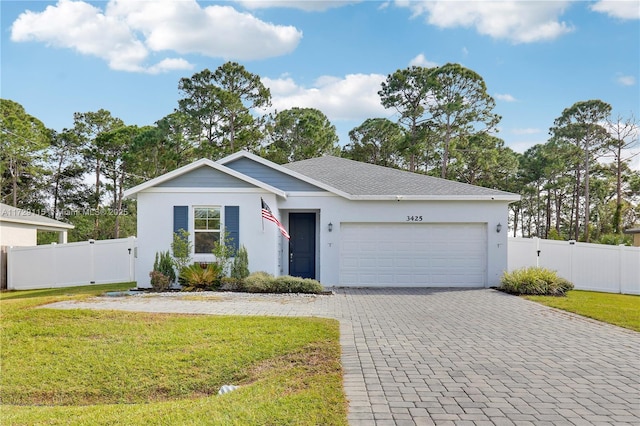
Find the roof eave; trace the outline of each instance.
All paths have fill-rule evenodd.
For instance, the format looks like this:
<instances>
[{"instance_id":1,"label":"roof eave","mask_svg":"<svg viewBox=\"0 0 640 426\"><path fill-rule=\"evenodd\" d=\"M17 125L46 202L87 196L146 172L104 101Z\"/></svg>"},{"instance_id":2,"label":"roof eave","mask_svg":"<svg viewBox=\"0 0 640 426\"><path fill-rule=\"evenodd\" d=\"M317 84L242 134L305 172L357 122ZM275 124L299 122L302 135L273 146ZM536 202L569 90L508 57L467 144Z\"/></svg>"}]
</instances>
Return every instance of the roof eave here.
<instances>
[{"instance_id":1,"label":"roof eave","mask_svg":"<svg viewBox=\"0 0 640 426\"><path fill-rule=\"evenodd\" d=\"M35 226L37 229L55 231L74 229L75 227L74 225L68 224L61 222L58 224L53 224L40 222L35 220L21 219L6 217L0 217L0 222L14 223L18 224L31 225Z\"/></svg>"},{"instance_id":2,"label":"roof eave","mask_svg":"<svg viewBox=\"0 0 640 426\"><path fill-rule=\"evenodd\" d=\"M398 201L504 201L513 202L521 200L518 194L510 195L501 194L499 195L351 195L349 199L356 200L374 200L385 201L389 200Z\"/></svg>"}]
</instances>

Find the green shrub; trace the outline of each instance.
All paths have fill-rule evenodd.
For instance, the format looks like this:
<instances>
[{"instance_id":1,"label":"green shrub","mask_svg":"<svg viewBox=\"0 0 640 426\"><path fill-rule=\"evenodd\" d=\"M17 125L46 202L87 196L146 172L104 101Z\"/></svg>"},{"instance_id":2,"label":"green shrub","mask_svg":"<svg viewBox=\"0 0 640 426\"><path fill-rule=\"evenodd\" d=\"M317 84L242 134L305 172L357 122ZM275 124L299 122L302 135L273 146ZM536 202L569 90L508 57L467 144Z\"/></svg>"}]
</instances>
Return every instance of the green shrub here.
<instances>
[{"instance_id":1,"label":"green shrub","mask_svg":"<svg viewBox=\"0 0 640 426\"><path fill-rule=\"evenodd\" d=\"M501 279L501 285L499 289L512 294L543 295L564 296L568 290L573 289L573 284L567 280L558 276L556 272L543 268L532 267L528 268L524 268L504 273Z\"/></svg>"},{"instance_id":2,"label":"green shrub","mask_svg":"<svg viewBox=\"0 0 640 426\"><path fill-rule=\"evenodd\" d=\"M180 229L178 233L174 232L171 247L175 264L178 271L178 275L180 275L183 268L187 267L191 262L191 254L193 250L193 245L189 238L190 233L183 229Z\"/></svg>"},{"instance_id":3,"label":"green shrub","mask_svg":"<svg viewBox=\"0 0 640 426\"><path fill-rule=\"evenodd\" d=\"M599 244L612 245L623 245L632 246L632 235L618 234L611 233L613 234L602 234L597 241L594 241Z\"/></svg>"},{"instance_id":4,"label":"green shrub","mask_svg":"<svg viewBox=\"0 0 640 426\"><path fill-rule=\"evenodd\" d=\"M232 259L235 255L235 251L233 244L233 239L225 228L224 234L224 238L222 242L214 242L213 246L212 253L215 257L216 261L221 267L221 272L222 276L228 276L231 267Z\"/></svg>"},{"instance_id":5,"label":"green shrub","mask_svg":"<svg viewBox=\"0 0 640 426\"><path fill-rule=\"evenodd\" d=\"M322 286L318 281L311 279L306 279L287 275L285 276L274 277L266 272L257 272L249 275L244 281L244 287L247 292L256 293L310 293L317 294L324 290Z\"/></svg>"},{"instance_id":6,"label":"green shrub","mask_svg":"<svg viewBox=\"0 0 640 426\"><path fill-rule=\"evenodd\" d=\"M246 249L243 244L237 251L235 255L231 269L231 277L242 280L249 276L250 272L248 266L248 254Z\"/></svg>"},{"instance_id":7,"label":"green shrub","mask_svg":"<svg viewBox=\"0 0 640 426\"><path fill-rule=\"evenodd\" d=\"M244 286L246 291L252 293L264 293L273 292L275 285L275 279L272 275L262 271L251 273L244 281Z\"/></svg>"},{"instance_id":8,"label":"green shrub","mask_svg":"<svg viewBox=\"0 0 640 426\"><path fill-rule=\"evenodd\" d=\"M150 273L150 280L152 287L155 291L163 291L167 290L170 286L171 282L169 277L165 275L161 272L155 270Z\"/></svg>"},{"instance_id":9,"label":"green shrub","mask_svg":"<svg viewBox=\"0 0 640 426\"><path fill-rule=\"evenodd\" d=\"M246 290L245 284L243 279L240 279L232 277L221 277L221 283L220 290L224 291L241 292L245 292Z\"/></svg>"},{"instance_id":10,"label":"green shrub","mask_svg":"<svg viewBox=\"0 0 640 426\"><path fill-rule=\"evenodd\" d=\"M174 263L168 250L164 252L156 252L153 270L159 272L168 277L171 283L175 282L176 278L176 273L174 267Z\"/></svg>"},{"instance_id":11,"label":"green shrub","mask_svg":"<svg viewBox=\"0 0 640 426\"><path fill-rule=\"evenodd\" d=\"M275 278L275 292L282 293L319 293L324 290L321 284L317 281L312 279L296 277L286 275Z\"/></svg>"},{"instance_id":12,"label":"green shrub","mask_svg":"<svg viewBox=\"0 0 640 426\"><path fill-rule=\"evenodd\" d=\"M180 274L180 277L183 283L182 291L191 291L214 290L219 288L222 274L222 267L216 263L210 263L205 265L195 264L190 265L183 268Z\"/></svg>"}]
</instances>

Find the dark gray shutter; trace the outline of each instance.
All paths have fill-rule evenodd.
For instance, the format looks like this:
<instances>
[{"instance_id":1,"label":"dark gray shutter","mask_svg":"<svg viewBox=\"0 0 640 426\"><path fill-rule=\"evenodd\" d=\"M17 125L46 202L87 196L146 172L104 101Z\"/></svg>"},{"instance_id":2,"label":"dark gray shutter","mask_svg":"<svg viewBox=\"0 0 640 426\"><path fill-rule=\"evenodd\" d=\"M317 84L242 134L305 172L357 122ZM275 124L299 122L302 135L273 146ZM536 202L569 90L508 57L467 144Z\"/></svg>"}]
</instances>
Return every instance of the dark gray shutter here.
<instances>
[{"instance_id":1,"label":"dark gray shutter","mask_svg":"<svg viewBox=\"0 0 640 426\"><path fill-rule=\"evenodd\" d=\"M225 227L229 237L232 239L230 246L235 250L238 250L240 243L239 229L240 227L239 210L239 206L225 206Z\"/></svg>"},{"instance_id":2,"label":"dark gray shutter","mask_svg":"<svg viewBox=\"0 0 640 426\"><path fill-rule=\"evenodd\" d=\"M189 230L188 223L188 206L174 206L173 217L173 232L176 233L181 229L187 231Z\"/></svg>"}]
</instances>

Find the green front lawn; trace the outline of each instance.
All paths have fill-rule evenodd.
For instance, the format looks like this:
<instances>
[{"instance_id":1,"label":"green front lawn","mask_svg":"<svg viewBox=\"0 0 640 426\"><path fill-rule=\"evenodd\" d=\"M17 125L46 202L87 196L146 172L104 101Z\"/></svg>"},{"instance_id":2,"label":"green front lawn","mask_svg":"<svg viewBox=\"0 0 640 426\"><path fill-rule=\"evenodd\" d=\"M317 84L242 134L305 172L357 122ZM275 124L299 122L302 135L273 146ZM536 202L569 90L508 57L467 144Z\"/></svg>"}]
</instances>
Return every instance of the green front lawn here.
<instances>
[{"instance_id":1,"label":"green front lawn","mask_svg":"<svg viewBox=\"0 0 640 426\"><path fill-rule=\"evenodd\" d=\"M108 311L35 309L39 306L57 300L85 298L107 291L131 288L130 284L67 289L0 293L0 403L0 425L31 424L124 424L131 425L176 424L201 424L346 425L347 404L342 385L338 321L313 318L242 317L131 313ZM240 385L239 390L217 397L218 389L225 384Z\"/></svg>"},{"instance_id":2,"label":"green front lawn","mask_svg":"<svg viewBox=\"0 0 640 426\"><path fill-rule=\"evenodd\" d=\"M524 296L526 299L541 303L548 306L560 309L605 322L640 332L640 296L573 290L568 292L566 297L544 296Z\"/></svg>"}]
</instances>

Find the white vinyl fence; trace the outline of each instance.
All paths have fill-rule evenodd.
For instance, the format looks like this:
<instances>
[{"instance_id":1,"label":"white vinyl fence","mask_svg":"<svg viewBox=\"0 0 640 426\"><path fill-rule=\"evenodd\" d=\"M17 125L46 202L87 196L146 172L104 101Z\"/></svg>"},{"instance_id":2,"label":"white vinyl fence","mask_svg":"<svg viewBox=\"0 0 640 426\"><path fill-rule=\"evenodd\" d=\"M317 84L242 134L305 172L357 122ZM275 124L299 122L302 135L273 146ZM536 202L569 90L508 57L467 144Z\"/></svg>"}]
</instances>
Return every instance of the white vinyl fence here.
<instances>
[{"instance_id":1,"label":"white vinyl fence","mask_svg":"<svg viewBox=\"0 0 640 426\"><path fill-rule=\"evenodd\" d=\"M534 238L509 238L508 243L508 271L525 267L538 266L557 271L558 275L572 282L576 289L629 294L640 294L640 247L615 246L575 242L557 241Z\"/></svg>"},{"instance_id":2,"label":"white vinyl fence","mask_svg":"<svg viewBox=\"0 0 640 426\"><path fill-rule=\"evenodd\" d=\"M32 247L9 247L7 253L7 289L12 290L21 290L47 288L57 288L83 285L128 282L135 280L134 261L136 245L135 236L130 238L60 244L43 245Z\"/></svg>"}]
</instances>

